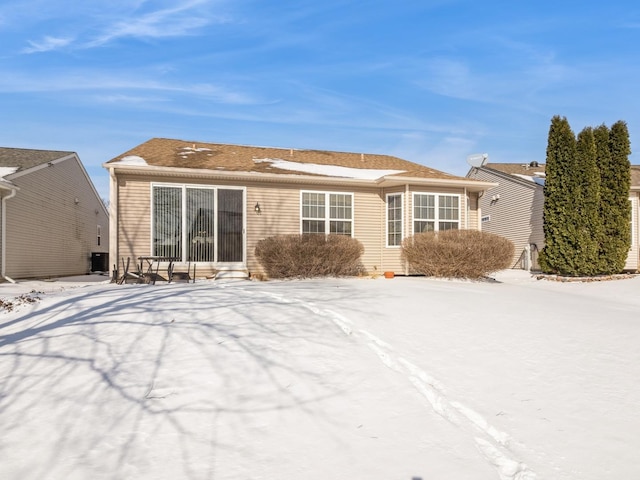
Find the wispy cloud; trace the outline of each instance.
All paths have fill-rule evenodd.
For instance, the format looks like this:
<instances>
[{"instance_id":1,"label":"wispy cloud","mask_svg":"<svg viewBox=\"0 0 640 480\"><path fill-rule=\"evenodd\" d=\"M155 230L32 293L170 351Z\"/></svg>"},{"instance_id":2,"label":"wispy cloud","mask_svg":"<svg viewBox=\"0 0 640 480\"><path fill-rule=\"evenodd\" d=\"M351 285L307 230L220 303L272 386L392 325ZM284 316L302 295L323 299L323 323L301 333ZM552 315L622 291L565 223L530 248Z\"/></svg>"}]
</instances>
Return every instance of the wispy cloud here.
<instances>
[{"instance_id":1,"label":"wispy cloud","mask_svg":"<svg viewBox=\"0 0 640 480\"><path fill-rule=\"evenodd\" d=\"M77 70L63 73L48 73L45 79L35 76L22 75L18 72L0 79L0 93L50 93L54 92L78 94L84 92L95 95L94 99L104 102L111 102L117 99L132 98L139 104L145 99L152 104L162 101L179 101L184 98L193 98L223 104L244 105L261 104L265 101L241 90L214 83L194 83L175 81L164 81L156 79L145 73L133 74L129 72L116 73L99 70Z\"/></svg>"},{"instance_id":2,"label":"wispy cloud","mask_svg":"<svg viewBox=\"0 0 640 480\"><path fill-rule=\"evenodd\" d=\"M27 54L35 53L46 52L59 49L67 46L72 43L73 39L71 38L62 38L49 36L45 36L42 40L38 42L34 41L28 41L29 47L24 48L22 53L29 53Z\"/></svg>"},{"instance_id":3,"label":"wispy cloud","mask_svg":"<svg viewBox=\"0 0 640 480\"><path fill-rule=\"evenodd\" d=\"M40 40L27 40L28 46L21 51L26 54L45 52L63 48L85 49L98 47L122 39L152 39L171 38L198 35L206 25L226 23L230 21L230 16L213 11L220 2L209 0L193 0L181 3L177 6L167 6L157 0L119 3L112 4L98 11L86 6L82 7L71 23L68 18L64 24L56 23L56 28L72 31L73 35L66 37L47 35ZM39 20L45 22L46 17Z\"/></svg>"},{"instance_id":4,"label":"wispy cloud","mask_svg":"<svg viewBox=\"0 0 640 480\"><path fill-rule=\"evenodd\" d=\"M126 18L118 20L106 27L101 35L87 43L88 48L98 46L123 38L138 38L149 39L171 37L188 36L196 34L198 30L207 25L214 23L225 23L230 19L223 15L214 15L201 8L211 3L206 0L195 0L183 3L175 7L156 10L146 13L134 12Z\"/></svg>"},{"instance_id":5,"label":"wispy cloud","mask_svg":"<svg viewBox=\"0 0 640 480\"><path fill-rule=\"evenodd\" d=\"M445 96L461 99L479 99L480 95L478 88L478 79L474 77L469 67L465 62L448 58L436 58L429 61L426 66L427 75L421 80L417 82L434 93Z\"/></svg>"}]
</instances>

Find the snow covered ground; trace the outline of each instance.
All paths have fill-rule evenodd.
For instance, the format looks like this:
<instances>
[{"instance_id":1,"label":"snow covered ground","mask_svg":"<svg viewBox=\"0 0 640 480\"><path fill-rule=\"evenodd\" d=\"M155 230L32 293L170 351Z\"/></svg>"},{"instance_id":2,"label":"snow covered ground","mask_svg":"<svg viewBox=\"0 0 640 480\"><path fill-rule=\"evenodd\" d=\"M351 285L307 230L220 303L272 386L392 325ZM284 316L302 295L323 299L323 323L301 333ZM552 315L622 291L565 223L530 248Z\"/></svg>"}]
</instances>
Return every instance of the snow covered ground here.
<instances>
[{"instance_id":1,"label":"snow covered ground","mask_svg":"<svg viewBox=\"0 0 640 480\"><path fill-rule=\"evenodd\" d=\"M506 271L496 275L497 282L444 281L424 278L332 279L297 281L202 281L195 284L119 285L81 280L0 285L1 300L37 290L41 300L0 314L0 479L224 479L511 480L591 480L640 478L640 278L592 283L563 283L534 279L524 272Z\"/></svg>"}]
</instances>

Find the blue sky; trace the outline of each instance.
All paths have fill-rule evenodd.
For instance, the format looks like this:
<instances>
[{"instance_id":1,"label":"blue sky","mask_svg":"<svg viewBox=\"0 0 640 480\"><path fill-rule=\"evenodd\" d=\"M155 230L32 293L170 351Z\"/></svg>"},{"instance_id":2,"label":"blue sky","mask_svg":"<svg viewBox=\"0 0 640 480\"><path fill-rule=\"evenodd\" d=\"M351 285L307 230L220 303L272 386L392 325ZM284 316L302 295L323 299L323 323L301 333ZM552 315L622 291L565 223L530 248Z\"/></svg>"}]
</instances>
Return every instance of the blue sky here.
<instances>
[{"instance_id":1,"label":"blue sky","mask_svg":"<svg viewBox=\"0 0 640 480\"><path fill-rule=\"evenodd\" d=\"M108 177L102 163L155 136L193 141L390 154L454 174L466 175L468 154L487 152L494 162L544 161L548 131L552 115L565 115L576 133L585 127L627 121L634 152L640 137L640 3L629 1L589 2L541 0L536 2L459 0L382 1L122 0L99 2L83 0L13 0L0 4L0 146L77 151L102 197L108 196ZM633 153L629 160L640 165L640 155Z\"/></svg>"}]
</instances>

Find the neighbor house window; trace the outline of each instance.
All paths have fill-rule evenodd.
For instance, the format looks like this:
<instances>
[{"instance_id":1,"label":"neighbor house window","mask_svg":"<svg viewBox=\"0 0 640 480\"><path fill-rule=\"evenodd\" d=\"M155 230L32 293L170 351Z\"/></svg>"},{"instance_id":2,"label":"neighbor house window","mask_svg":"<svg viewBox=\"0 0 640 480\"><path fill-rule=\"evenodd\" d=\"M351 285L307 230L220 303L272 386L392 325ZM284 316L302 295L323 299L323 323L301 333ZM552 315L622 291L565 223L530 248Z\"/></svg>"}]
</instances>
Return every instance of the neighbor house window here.
<instances>
[{"instance_id":1,"label":"neighbor house window","mask_svg":"<svg viewBox=\"0 0 640 480\"><path fill-rule=\"evenodd\" d=\"M303 234L336 234L352 236L353 232L353 194L315 192L301 192L301 217L302 221L301 230Z\"/></svg>"},{"instance_id":2,"label":"neighbor house window","mask_svg":"<svg viewBox=\"0 0 640 480\"><path fill-rule=\"evenodd\" d=\"M415 193L413 196L413 227L414 233L455 229L459 229L460 219L460 195L430 194Z\"/></svg>"},{"instance_id":3,"label":"neighbor house window","mask_svg":"<svg viewBox=\"0 0 640 480\"><path fill-rule=\"evenodd\" d=\"M387 246L400 246L402 242L403 231L402 210L402 194L387 194Z\"/></svg>"}]
</instances>

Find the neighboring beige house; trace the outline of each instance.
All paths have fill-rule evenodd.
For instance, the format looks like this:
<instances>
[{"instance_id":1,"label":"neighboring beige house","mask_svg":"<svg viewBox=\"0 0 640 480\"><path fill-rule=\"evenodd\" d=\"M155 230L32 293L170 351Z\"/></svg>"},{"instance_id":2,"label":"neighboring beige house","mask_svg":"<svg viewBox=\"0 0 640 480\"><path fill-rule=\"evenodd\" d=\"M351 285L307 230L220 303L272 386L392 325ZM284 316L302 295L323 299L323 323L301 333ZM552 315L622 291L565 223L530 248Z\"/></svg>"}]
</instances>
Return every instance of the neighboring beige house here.
<instances>
[{"instance_id":1,"label":"neighboring beige house","mask_svg":"<svg viewBox=\"0 0 640 480\"><path fill-rule=\"evenodd\" d=\"M1 250L0 259L1 281L31 278L45 278L83 274L99 269L108 271L109 231L109 222L107 210L76 153L72 152L10 148L0 148L0 182Z\"/></svg>"},{"instance_id":2,"label":"neighboring beige house","mask_svg":"<svg viewBox=\"0 0 640 480\"><path fill-rule=\"evenodd\" d=\"M508 163L487 163L480 167L472 167L467 174L467 178L497 183L498 185L487 192L481 197L479 202L482 213L481 224L482 230L504 236L513 242L516 248L512 268L538 269L538 253L544 246L543 217L545 165L532 162L528 164ZM640 196L640 166L632 166L630 200L632 204L632 243L625 269L631 271L637 271L639 258L638 239L638 204Z\"/></svg>"},{"instance_id":3,"label":"neighboring beige house","mask_svg":"<svg viewBox=\"0 0 640 480\"><path fill-rule=\"evenodd\" d=\"M257 241L279 234L345 234L357 239L364 245L363 264L369 273L389 271L406 275L407 267L401 258L401 241L416 231L450 229L479 229L478 195L496 184L458 177L394 157L383 155L201 143L154 138L103 164L110 172L110 213L111 223L110 258L117 259L121 274L124 259L130 258L133 263L141 256L173 257L178 259L176 268L196 264L198 277L234 272L244 275L263 272L254 252Z\"/></svg>"}]
</instances>

